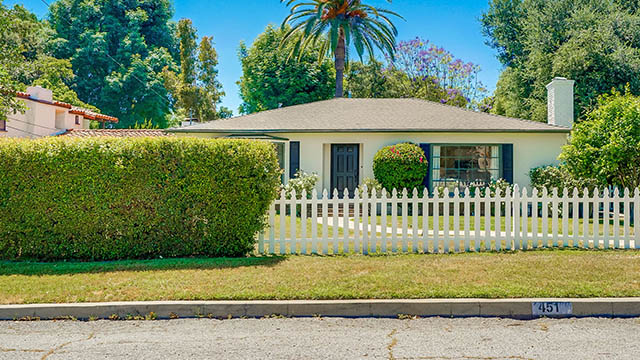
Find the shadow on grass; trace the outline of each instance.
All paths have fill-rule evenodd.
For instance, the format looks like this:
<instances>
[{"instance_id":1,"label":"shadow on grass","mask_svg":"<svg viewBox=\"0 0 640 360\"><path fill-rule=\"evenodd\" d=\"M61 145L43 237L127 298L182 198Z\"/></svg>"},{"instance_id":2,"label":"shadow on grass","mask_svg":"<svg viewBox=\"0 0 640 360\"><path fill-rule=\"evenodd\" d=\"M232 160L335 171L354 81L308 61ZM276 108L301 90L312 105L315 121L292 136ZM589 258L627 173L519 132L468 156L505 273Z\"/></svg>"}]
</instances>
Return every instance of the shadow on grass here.
<instances>
[{"instance_id":1,"label":"shadow on grass","mask_svg":"<svg viewBox=\"0 0 640 360\"><path fill-rule=\"evenodd\" d=\"M100 273L126 271L155 271L178 270L209 269L252 267L272 267L286 259L282 256L266 256L264 257L230 258L186 258L142 260L130 260L95 262L18 262L0 261L0 276L7 275L61 275L91 273Z\"/></svg>"}]
</instances>

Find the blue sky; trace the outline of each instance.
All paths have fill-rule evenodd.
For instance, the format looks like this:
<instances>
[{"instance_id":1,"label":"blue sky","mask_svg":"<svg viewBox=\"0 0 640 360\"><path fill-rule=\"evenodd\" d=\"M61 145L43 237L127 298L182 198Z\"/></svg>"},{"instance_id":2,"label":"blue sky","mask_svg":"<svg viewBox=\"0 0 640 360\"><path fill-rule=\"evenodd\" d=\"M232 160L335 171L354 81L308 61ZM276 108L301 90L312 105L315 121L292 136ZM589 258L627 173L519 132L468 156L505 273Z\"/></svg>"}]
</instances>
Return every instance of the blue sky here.
<instances>
[{"instance_id":1,"label":"blue sky","mask_svg":"<svg viewBox=\"0 0 640 360\"><path fill-rule=\"evenodd\" d=\"M390 4L383 0L370 0L369 3L391 9L401 14L407 21L398 20L399 40L411 39L419 36L447 49L460 59L478 64L482 67L480 79L489 90L493 91L502 67L495 57L495 51L484 44L478 19L482 13L488 6L488 0L395 0ZM191 18L200 36L208 35L213 36L220 59L219 69L220 79L227 94L222 103L236 112L241 101L236 83L241 75L241 68L237 54L238 44L243 40L249 44L269 23L280 24L282 19L288 14L288 9L277 0L174 0L175 19ZM46 15L47 9L41 0L5 0L5 5L21 4L41 17Z\"/></svg>"}]
</instances>

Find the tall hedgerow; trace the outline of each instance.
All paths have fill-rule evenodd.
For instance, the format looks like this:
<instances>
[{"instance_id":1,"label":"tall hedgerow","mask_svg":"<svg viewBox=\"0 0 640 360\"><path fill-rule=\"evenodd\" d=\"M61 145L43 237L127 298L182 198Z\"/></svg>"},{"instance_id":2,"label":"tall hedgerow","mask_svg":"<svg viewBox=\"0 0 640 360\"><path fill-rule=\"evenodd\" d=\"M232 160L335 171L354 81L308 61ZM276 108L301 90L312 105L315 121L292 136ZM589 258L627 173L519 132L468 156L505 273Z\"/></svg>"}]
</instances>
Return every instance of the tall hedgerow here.
<instances>
[{"instance_id":1,"label":"tall hedgerow","mask_svg":"<svg viewBox=\"0 0 640 360\"><path fill-rule=\"evenodd\" d=\"M81 139L50 138L38 140L0 140L0 258L15 260L23 259L56 260L64 259L101 260L137 258L194 256L242 256L253 250L256 233L264 227L264 215L278 188L280 171L273 146L267 142L186 138L131 138L115 139L103 138Z\"/></svg>"}]
</instances>

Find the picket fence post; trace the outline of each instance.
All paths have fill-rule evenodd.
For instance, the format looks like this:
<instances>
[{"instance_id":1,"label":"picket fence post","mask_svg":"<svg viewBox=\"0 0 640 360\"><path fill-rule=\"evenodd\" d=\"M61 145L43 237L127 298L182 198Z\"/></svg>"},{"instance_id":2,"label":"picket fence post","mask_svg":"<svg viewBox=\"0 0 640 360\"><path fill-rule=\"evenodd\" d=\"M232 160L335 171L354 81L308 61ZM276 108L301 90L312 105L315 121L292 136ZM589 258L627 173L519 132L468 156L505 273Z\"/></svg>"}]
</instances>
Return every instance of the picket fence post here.
<instances>
[{"instance_id":1,"label":"picket fence post","mask_svg":"<svg viewBox=\"0 0 640 360\"><path fill-rule=\"evenodd\" d=\"M369 224L368 213L369 209L368 204L368 191L365 185L362 192L362 221L363 226L362 238L363 240L362 251L365 256L369 253Z\"/></svg>"},{"instance_id":2,"label":"picket fence post","mask_svg":"<svg viewBox=\"0 0 640 360\"><path fill-rule=\"evenodd\" d=\"M350 212L349 192L346 187L343 192L343 214L342 218L343 226L343 251L345 254L349 252L350 226L350 217L349 210Z\"/></svg>"},{"instance_id":3,"label":"picket fence post","mask_svg":"<svg viewBox=\"0 0 640 360\"><path fill-rule=\"evenodd\" d=\"M292 189L291 193L290 206L290 237L289 241L290 245L289 252L291 254L297 254L297 241L296 232L297 228L296 224L297 220L297 198L295 189Z\"/></svg>"},{"instance_id":4,"label":"picket fence post","mask_svg":"<svg viewBox=\"0 0 640 360\"><path fill-rule=\"evenodd\" d=\"M422 225L423 237L422 235L423 247L423 251L425 254L429 252L429 193L428 188L425 187L423 190L422 199L423 218Z\"/></svg>"},{"instance_id":5,"label":"picket fence post","mask_svg":"<svg viewBox=\"0 0 640 360\"><path fill-rule=\"evenodd\" d=\"M439 253L440 242L439 238L440 230L440 225L439 221L440 217L440 204L439 193L437 189L434 189L433 194L433 231L434 235L433 246L433 253Z\"/></svg>"},{"instance_id":6,"label":"picket fence post","mask_svg":"<svg viewBox=\"0 0 640 360\"><path fill-rule=\"evenodd\" d=\"M387 222L387 191L383 187L381 197L381 221L380 219L381 225L381 252L386 254L387 250L387 233L388 229Z\"/></svg>"},{"instance_id":7,"label":"picket fence post","mask_svg":"<svg viewBox=\"0 0 640 360\"><path fill-rule=\"evenodd\" d=\"M338 226L339 198L339 193L337 189L338 188L334 188L332 196L332 228L333 232L332 236L333 248L333 254L336 255L339 251L338 234L339 224Z\"/></svg>"},{"instance_id":8,"label":"picket fence post","mask_svg":"<svg viewBox=\"0 0 640 360\"><path fill-rule=\"evenodd\" d=\"M311 249L312 254L317 254L317 246L318 230L317 232L318 214L317 212L318 208L318 204L317 202L318 198L318 194L315 188L312 191L312 214L311 229L312 235L311 239L312 251Z\"/></svg>"},{"instance_id":9,"label":"picket fence post","mask_svg":"<svg viewBox=\"0 0 640 360\"><path fill-rule=\"evenodd\" d=\"M307 254L307 197L308 195L306 189L303 189L301 196L301 233L300 237L301 245L301 253L305 255Z\"/></svg>"},{"instance_id":10,"label":"picket fence post","mask_svg":"<svg viewBox=\"0 0 640 360\"><path fill-rule=\"evenodd\" d=\"M279 204L280 214L280 235L279 250L280 254L285 254L286 252L285 238L286 234L286 194L284 190L282 190Z\"/></svg>"}]
</instances>

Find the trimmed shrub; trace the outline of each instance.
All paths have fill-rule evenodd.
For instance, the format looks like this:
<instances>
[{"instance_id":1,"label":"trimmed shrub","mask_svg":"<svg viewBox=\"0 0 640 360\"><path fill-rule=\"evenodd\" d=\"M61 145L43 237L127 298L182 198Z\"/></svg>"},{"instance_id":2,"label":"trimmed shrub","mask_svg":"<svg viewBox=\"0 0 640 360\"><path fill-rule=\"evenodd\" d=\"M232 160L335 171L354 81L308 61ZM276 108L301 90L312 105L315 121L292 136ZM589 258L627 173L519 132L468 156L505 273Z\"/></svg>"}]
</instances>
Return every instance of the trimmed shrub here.
<instances>
[{"instance_id":1,"label":"trimmed shrub","mask_svg":"<svg viewBox=\"0 0 640 360\"><path fill-rule=\"evenodd\" d=\"M372 195L372 190L375 189L376 191L377 196L380 196L382 191L382 186L376 179L367 177L363 179L362 184L358 186L358 190L361 195L365 192L365 188L366 186L366 191L368 196L371 197Z\"/></svg>"},{"instance_id":2,"label":"trimmed shrub","mask_svg":"<svg viewBox=\"0 0 640 360\"><path fill-rule=\"evenodd\" d=\"M405 188L410 190L421 187L428 170L428 161L423 150L417 145L410 143L402 143L395 145L384 147L378 151L374 157L373 164L373 170L375 178L387 191L392 191L394 188L400 191Z\"/></svg>"},{"instance_id":3,"label":"trimmed shrub","mask_svg":"<svg viewBox=\"0 0 640 360\"><path fill-rule=\"evenodd\" d=\"M289 180L287 184L280 187L284 190L287 198L291 198L292 192L294 189L296 193L296 198L300 199L302 194L303 190L306 190L307 198L311 199L313 189L314 189L319 179L318 174L314 173L307 173L302 170L297 171L294 178Z\"/></svg>"},{"instance_id":4,"label":"trimmed shrub","mask_svg":"<svg viewBox=\"0 0 640 360\"><path fill-rule=\"evenodd\" d=\"M264 227L266 210L275 197L279 184L280 171L273 145L265 142L241 140L221 140L190 138L98 138L82 139L49 138L38 140L0 140L0 258L12 260L32 259L43 260L105 260L163 257L204 256L216 257L245 255L254 249L256 233Z\"/></svg>"}]
</instances>

